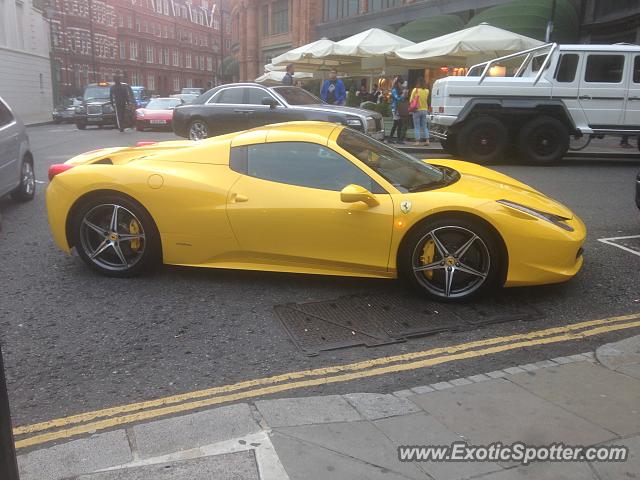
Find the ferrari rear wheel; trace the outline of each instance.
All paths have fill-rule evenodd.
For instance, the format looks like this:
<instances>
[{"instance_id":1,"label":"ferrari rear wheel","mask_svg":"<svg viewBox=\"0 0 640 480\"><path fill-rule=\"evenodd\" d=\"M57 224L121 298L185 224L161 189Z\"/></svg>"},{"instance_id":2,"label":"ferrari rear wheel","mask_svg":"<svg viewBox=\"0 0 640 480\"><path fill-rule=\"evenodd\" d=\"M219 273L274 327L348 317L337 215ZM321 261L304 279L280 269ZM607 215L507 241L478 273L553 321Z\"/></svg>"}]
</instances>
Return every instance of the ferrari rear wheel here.
<instances>
[{"instance_id":1,"label":"ferrari rear wheel","mask_svg":"<svg viewBox=\"0 0 640 480\"><path fill-rule=\"evenodd\" d=\"M498 284L501 268L500 250L493 234L482 223L464 219L439 219L425 224L412 233L403 244L403 249L400 253L398 266L401 276L420 291L435 299L448 302L463 301L484 292L494 289Z\"/></svg>"},{"instance_id":2,"label":"ferrari rear wheel","mask_svg":"<svg viewBox=\"0 0 640 480\"><path fill-rule=\"evenodd\" d=\"M192 121L189 125L188 132L188 136L190 140L200 140L208 138L208 127L205 121L200 119Z\"/></svg>"},{"instance_id":3,"label":"ferrari rear wheel","mask_svg":"<svg viewBox=\"0 0 640 480\"><path fill-rule=\"evenodd\" d=\"M73 224L74 244L79 255L88 266L104 275L114 277L131 277L158 263L160 250L159 237L154 223L149 214L140 205L124 196L116 195L109 195L90 200L77 209Z\"/></svg>"}]
</instances>

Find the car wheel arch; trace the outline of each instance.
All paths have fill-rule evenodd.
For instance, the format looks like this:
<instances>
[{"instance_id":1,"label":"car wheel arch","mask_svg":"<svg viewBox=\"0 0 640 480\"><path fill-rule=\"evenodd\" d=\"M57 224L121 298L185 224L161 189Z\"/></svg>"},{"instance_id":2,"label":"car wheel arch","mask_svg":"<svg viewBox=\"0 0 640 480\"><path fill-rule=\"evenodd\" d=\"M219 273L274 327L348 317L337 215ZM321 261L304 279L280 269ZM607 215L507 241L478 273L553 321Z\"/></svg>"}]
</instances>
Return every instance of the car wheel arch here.
<instances>
[{"instance_id":1,"label":"car wheel arch","mask_svg":"<svg viewBox=\"0 0 640 480\"><path fill-rule=\"evenodd\" d=\"M143 203L136 198L128 194L118 190L105 189L101 189L88 192L79 197L73 204L69 210L65 222L65 231L67 243L71 248L75 247L73 240L74 236L72 230L75 213L81 206L92 199L110 195L117 195L125 197L130 201L135 203L148 214L153 223L153 227L158 238L158 245L160 250L159 254L160 258L163 258L163 252L162 239L155 219L153 216Z\"/></svg>"},{"instance_id":2,"label":"car wheel arch","mask_svg":"<svg viewBox=\"0 0 640 480\"><path fill-rule=\"evenodd\" d=\"M396 259L396 266L398 265L399 257L406 246L407 240L411 238L412 233L425 224L446 218L461 219L480 223L492 233L500 250L502 257L502 261L500 275L500 285L504 285L506 281L509 264L509 252L504 239L497 228L491 222L481 215L467 211L457 210L445 210L429 214L421 218L412 224L410 228L404 233L395 253Z\"/></svg>"}]
</instances>

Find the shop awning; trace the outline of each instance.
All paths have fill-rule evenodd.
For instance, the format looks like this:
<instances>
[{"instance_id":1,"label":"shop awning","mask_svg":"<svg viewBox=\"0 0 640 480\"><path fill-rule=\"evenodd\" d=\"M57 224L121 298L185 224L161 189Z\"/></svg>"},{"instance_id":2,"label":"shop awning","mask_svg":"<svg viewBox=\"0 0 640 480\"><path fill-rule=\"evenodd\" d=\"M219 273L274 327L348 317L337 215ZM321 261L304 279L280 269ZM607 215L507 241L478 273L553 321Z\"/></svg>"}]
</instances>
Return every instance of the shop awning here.
<instances>
[{"instance_id":1,"label":"shop awning","mask_svg":"<svg viewBox=\"0 0 640 480\"><path fill-rule=\"evenodd\" d=\"M400 36L417 43L448 34L465 28L463 20L459 17L455 15L438 15L428 17L420 18L406 24L398 29L396 33Z\"/></svg>"},{"instance_id":2,"label":"shop awning","mask_svg":"<svg viewBox=\"0 0 640 480\"><path fill-rule=\"evenodd\" d=\"M551 16L552 0L517 0L511 3L496 6L485 10L472 18L466 26L472 27L485 22L497 27L509 30L516 33L540 40L544 40L548 21ZM579 19L574 7L569 0L556 0L556 9L554 21L554 28L551 40L558 43L575 43L578 39Z\"/></svg>"}]
</instances>

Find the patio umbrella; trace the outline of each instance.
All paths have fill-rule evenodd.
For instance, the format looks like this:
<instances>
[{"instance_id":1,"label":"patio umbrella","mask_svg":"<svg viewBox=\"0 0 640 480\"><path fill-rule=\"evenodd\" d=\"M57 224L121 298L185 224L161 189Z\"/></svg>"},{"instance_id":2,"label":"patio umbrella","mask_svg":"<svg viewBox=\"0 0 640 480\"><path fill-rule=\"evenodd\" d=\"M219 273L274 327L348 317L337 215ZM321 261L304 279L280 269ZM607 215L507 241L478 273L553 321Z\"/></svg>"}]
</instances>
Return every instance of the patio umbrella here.
<instances>
[{"instance_id":1,"label":"patio umbrella","mask_svg":"<svg viewBox=\"0 0 640 480\"><path fill-rule=\"evenodd\" d=\"M482 24L425 41L396 51L395 55L401 59L410 60L420 60L426 63L445 63L461 65L475 63L479 60L485 60L502 56L543 45L540 41L483 23Z\"/></svg>"},{"instance_id":2,"label":"patio umbrella","mask_svg":"<svg viewBox=\"0 0 640 480\"><path fill-rule=\"evenodd\" d=\"M275 85L282 84L282 80L286 72L282 71L267 71L262 75L255 80L255 82L267 85ZM294 80L299 80L312 79L314 74L306 72L295 72L293 76Z\"/></svg>"},{"instance_id":3,"label":"patio umbrella","mask_svg":"<svg viewBox=\"0 0 640 480\"><path fill-rule=\"evenodd\" d=\"M301 46L293 49L273 58L271 64L273 67L284 67L290 63L299 68L306 67L331 67L338 66L339 62L325 60L325 56L329 54L335 42L325 38Z\"/></svg>"},{"instance_id":4,"label":"patio umbrella","mask_svg":"<svg viewBox=\"0 0 640 480\"><path fill-rule=\"evenodd\" d=\"M414 42L384 30L376 28L373 28L344 39L335 43L325 58L339 57L362 57L360 58L385 56L393 53L398 49L414 45Z\"/></svg>"}]
</instances>

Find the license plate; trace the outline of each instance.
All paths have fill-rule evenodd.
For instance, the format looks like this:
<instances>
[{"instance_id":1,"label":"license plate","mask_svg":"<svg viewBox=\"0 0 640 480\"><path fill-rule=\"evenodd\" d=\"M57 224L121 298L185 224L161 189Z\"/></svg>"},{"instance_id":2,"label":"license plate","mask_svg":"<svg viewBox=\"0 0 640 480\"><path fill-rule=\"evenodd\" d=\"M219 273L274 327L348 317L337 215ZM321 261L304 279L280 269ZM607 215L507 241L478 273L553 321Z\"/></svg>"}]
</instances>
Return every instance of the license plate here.
<instances>
[{"instance_id":1,"label":"license plate","mask_svg":"<svg viewBox=\"0 0 640 480\"><path fill-rule=\"evenodd\" d=\"M86 119L90 122L97 122L102 121L102 118L100 117L89 117Z\"/></svg>"},{"instance_id":2,"label":"license plate","mask_svg":"<svg viewBox=\"0 0 640 480\"><path fill-rule=\"evenodd\" d=\"M162 125L166 124L166 120L150 120L150 123L153 124L164 124Z\"/></svg>"}]
</instances>

